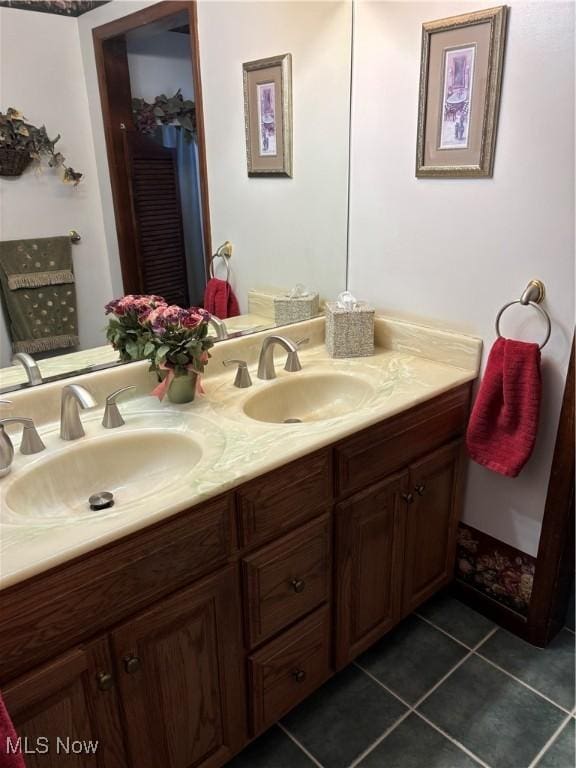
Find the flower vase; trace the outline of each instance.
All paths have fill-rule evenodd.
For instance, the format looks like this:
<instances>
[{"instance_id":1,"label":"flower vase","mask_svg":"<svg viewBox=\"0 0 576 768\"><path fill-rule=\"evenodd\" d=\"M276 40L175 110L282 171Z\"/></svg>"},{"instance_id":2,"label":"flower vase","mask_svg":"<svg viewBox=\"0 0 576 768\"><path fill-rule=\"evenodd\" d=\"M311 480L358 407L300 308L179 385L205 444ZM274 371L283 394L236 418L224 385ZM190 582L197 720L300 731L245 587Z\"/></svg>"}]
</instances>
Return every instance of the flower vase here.
<instances>
[{"instance_id":1,"label":"flower vase","mask_svg":"<svg viewBox=\"0 0 576 768\"><path fill-rule=\"evenodd\" d=\"M176 404L183 404L192 402L195 398L197 379L197 373L193 372L188 372L180 374L176 374L170 383L167 394L170 401Z\"/></svg>"}]
</instances>

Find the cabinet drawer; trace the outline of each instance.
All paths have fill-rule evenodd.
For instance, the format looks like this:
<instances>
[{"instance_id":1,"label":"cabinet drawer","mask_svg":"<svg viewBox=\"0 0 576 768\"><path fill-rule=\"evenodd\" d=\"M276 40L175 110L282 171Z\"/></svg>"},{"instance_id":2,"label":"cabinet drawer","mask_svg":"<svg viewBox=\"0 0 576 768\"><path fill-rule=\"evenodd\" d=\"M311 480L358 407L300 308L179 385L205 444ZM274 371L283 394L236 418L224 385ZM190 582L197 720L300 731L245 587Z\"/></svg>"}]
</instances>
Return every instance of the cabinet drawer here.
<instances>
[{"instance_id":1,"label":"cabinet drawer","mask_svg":"<svg viewBox=\"0 0 576 768\"><path fill-rule=\"evenodd\" d=\"M328 607L323 607L248 658L252 701L252 731L253 736L275 722L322 684L331 675L330 656L330 620Z\"/></svg>"},{"instance_id":2,"label":"cabinet drawer","mask_svg":"<svg viewBox=\"0 0 576 768\"><path fill-rule=\"evenodd\" d=\"M403 468L415 459L464 433L468 418L471 386L467 384L407 411L338 444L335 449L335 455L338 496L362 489L374 482Z\"/></svg>"},{"instance_id":3,"label":"cabinet drawer","mask_svg":"<svg viewBox=\"0 0 576 768\"><path fill-rule=\"evenodd\" d=\"M330 583L330 517L326 515L243 559L243 574L247 613L247 635L251 648L303 616L328 599Z\"/></svg>"},{"instance_id":4,"label":"cabinet drawer","mask_svg":"<svg viewBox=\"0 0 576 768\"><path fill-rule=\"evenodd\" d=\"M289 464L241 487L237 492L241 541L242 546L248 546L264 542L312 518L327 503L331 500L333 491L332 484L331 455L329 451L322 451Z\"/></svg>"}]
</instances>

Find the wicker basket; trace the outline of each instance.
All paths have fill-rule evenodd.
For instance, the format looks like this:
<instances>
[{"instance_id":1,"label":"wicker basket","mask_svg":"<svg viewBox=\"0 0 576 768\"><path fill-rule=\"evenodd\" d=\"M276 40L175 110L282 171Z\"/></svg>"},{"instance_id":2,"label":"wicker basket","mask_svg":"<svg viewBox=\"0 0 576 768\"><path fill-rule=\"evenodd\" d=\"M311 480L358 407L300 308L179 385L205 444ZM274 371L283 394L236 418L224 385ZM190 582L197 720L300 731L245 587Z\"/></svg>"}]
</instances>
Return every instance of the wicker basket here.
<instances>
[{"instance_id":1,"label":"wicker basket","mask_svg":"<svg viewBox=\"0 0 576 768\"><path fill-rule=\"evenodd\" d=\"M27 152L15 149L0 148L0 176L12 176L10 177L20 176L30 163L32 158Z\"/></svg>"}]
</instances>

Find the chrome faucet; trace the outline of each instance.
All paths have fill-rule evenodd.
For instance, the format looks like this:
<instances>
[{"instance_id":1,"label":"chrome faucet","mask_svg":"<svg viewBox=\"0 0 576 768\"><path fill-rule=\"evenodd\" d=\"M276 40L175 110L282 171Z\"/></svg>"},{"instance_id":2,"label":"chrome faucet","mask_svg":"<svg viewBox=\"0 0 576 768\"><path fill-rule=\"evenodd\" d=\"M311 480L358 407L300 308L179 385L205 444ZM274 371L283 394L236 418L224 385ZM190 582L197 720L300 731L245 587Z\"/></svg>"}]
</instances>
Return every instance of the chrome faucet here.
<instances>
[{"instance_id":1,"label":"chrome faucet","mask_svg":"<svg viewBox=\"0 0 576 768\"><path fill-rule=\"evenodd\" d=\"M262 345L259 359L257 377L266 380L274 379L276 375L274 363L274 346L279 345L285 349L288 354L284 370L291 372L300 371L302 367L298 357L299 344L305 343L307 339L298 342L294 342L284 337L277 335L271 335L264 339Z\"/></svg>"},{"instance_id":2,"label":"chrome faucet","mask_svg":"<svg viewBox=\"0 0 576 768\"><path fill-rule=\"evenodd\" d=\"M60 437L64 440L75 440L85 435L85 433L80 419L79 408L85 409L95 407L97 404L91 394L82 386L75 384L69 384L62 389L61 402L61 414Z\"/></svg>"},{"instance_id":3,"label":"chrome faucet","mask_svg":"<svg viewBox=\"0 0 576 768\"><path fill-rule=\"evenodd\" d=\"M214 315L210 315L210 317L207 322L212 326L216 333L216 338L219 340L228 339L228 333L227 328L223 320Z\"/></svg>"},{"instance_id":4,"label":"chrome faucet","mask_svg":"<svg viewBox=\"0 0 576 768\"><path fill-rule=\"evenodd\" d=\"M4 477L10 472L14 454L14 448L11 440L5 429L5 425L14 424L21 424L23 428L22 438L20 446L20 453L27 455L31 455L43 451L45 446L37 431L32 419L21 417L11 417L0 420L0 477Z\"/></svg>"},{"instance_id":5,"label":"chrome faucet","mask_svg":"<svg viewBox=\"0 0 576 768\"><path fill-rule=\"evenodd\" d=\"M30 354L22 352L13 354L11 362L13 366L14 364L21 363L25 370L27 375L28 381L31 386L35 386L43 383L41 372L35 360Z\"/></svg>"}]
</instances>

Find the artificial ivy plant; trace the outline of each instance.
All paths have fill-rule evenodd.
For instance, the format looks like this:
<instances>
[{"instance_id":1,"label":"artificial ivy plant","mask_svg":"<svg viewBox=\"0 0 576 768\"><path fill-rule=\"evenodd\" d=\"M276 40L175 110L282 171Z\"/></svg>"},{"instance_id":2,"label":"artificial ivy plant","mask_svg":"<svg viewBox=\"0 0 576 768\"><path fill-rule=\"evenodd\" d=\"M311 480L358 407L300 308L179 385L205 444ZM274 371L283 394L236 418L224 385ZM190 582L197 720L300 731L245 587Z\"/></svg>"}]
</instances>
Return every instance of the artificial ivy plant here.
<instances>
[{"instance_id":1,"label":"artificial ivy plant","mask_svg":"<svg viewBox=\"0 0 576 768\"><path fill-rule=\"evenodd\" d=\"M63 182L78 184L83 174L75 171L72 167L66 165L65 157L55 149L55 145L60 139L60 133L53 139L49 138L45 126L38 127L32 124L16 109L9 107L5 113L0 112L0 174L6 171L5 175L19 175L30 161L34 160L40 163L45 158L49 167L63 169ZM10 172L7 167L11 165L10 156L20 158L19 173Z\"/></svg>"},{"instance_id":2,"label":"artificial ivy plant","mask_svg":"<svg viewBox=\"0 0 576 768\"><path fill-rule=\"evenodd\" d=\"M181 92L180 88L173 96L159 95L151 103L142 98L133 98L132 103L132 109L137 129L144 134L153 135L158 125L176 124L181 126L188 141L196 140L197 134L195 103L188 99L184 99Z\"/></svg>"}]
</instances>

